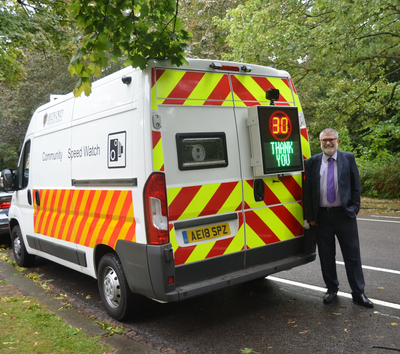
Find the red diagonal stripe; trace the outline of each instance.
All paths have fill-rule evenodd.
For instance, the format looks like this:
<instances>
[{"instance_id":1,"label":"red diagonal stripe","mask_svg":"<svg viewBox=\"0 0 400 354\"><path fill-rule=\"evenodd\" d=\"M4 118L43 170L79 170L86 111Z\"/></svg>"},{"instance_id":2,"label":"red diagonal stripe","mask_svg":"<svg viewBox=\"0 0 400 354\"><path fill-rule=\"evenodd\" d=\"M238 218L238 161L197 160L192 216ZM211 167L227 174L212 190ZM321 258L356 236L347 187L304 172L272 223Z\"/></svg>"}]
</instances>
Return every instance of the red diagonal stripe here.
<instances>
[{"instance_id":1,"label":"red diagonal stripe","mask_svg":"<svg viewBox=\"0 0 400 354\"><path fill-rule=\"evenodd\" d=\"M263 202L267 205L271 205L280 204L281 202L264 181L264 193L265 191ZM248 181L244 181L249 184L252 189L254 189L254 180L246 180ZM246 209L250 209L250 208L246 203Z\"/></svg>"},{"instance_id":2,"label":"red diagonal stripe","mask_svg":"<svg viewBox=\"0 0 400 354\"><path fill-rule=\"evenodd\" d=\"M233 91L241 100L246 101L257 101L257 100L247 89L235 76L231 76Z\"/></svg>"},{"instance_id":3,"label":"red diagonal stripe","mask_svg":"<svg viewBox=\"0 0 400 354\"><path fill-rule=\"evenodd\" d=\"M303 227L287 208L282 205L280 206L272 207L271 209L285 225L293 234L295 236L302 236L303 234Z\"/></svg>"},{"instance_id":4,"label":"red diagonal stripe","mask_svg":"<svg viewBox=\"0 0 400 354\"><path fill-rule=\"evenodd\" d=\"M308 137L308 133L306 128L302 128L301 130L301 134L307 141L309 140Z\"/></svg>"},{"instance_id":5,"label":"red diagonal stripe","mask_svg":"<svg viewBox=\"0 0 400 354\"><path fill-rule=\"evenodd\" d=\"M62 222L59 233L58 238L62 238L66 225L69 214L70 216L71 210L72 200L74 191L70 190L68 194L68 197L65 209L65 214L62 215ZM72 220L71 223L73 223Z\"/></svg>"},{"instance_id":6,"label":"red diagonal stripe","mask_svg":"<svg viewBox=\"0 0 400 354\"><path fill-rule=\"evenodd\" d=\"M177 99L188 98L189 96L202 78L205 74L206 73L196 72L186 72L178 83L169 95L168 98L169 99L173 98Z\"/></svg>"},{"instance_id":7,"label":"red diagonal stripe","mask_svg":"<svg viewBox=\"0 0 400 354\"><path fill-rule=\"evenodd\" d=\"M79 212L79 208L78 211L78 215L83 214L79 227L76 233L76 238L75 242L79 245L82 235L83 235L83 231L86 225L87 221L89 217L89 212L91 208L96 191L92 189L89 193L86 204L82 206L83 210Z\"/></svg>"},{"instance_id":8,"label":"red diagonal stripe","mask_svg":"<svg viewBox=\"0 0 400 354\"><path fill-rule=\"evenodd\" d=\"M73 193L73 198L77 192L77 195L78 193L76 200L76 205L73 206L74 209L72 211L73 217L68 229L66 239L66 241L76 242L75 241L74 227L76 218L78 215L82 201L84 190L75 190Z\"/></svg>"},{"instance_id":9,"label":"red diagonal stripe","mask_svg":"<svg viewBox=\"0 0 400 354\"><path fill-rule=\"evenodd\" d=\"M200 190L201 186L194 186L190 187L183 187L173 201L169 207L169 220L172 221L176 220L179 218L190 203L199 190Z\"/></svg>"},{"instance_id":10,"label":"red diagonal stripe","mask_svg":"<svg viewBox=\"0 0 400 354\"><path fill-rule=\"evenodd\" d=\"M47 212L48 216L46 222L43 234L47 236L49 236L49 227L51 219L55 211L55 201L57 193L57 191L55 190L53 190L52 197L50 201L49 199L49 205L47 205Z\"/></svg>"},{"instance_id":11,"label":"red diagonal stripe","mask_svg":"<svg viewBox=\"0 0 400 354\"><path fill-rule=\"evenodd\" d=\"M223 255L226 250L232 241L234 237L226 239L216 241L214 245L207 255L206 258L210 258Z\"/></svg>"},{"instance_id":12,"label":"red diagonal stripe","mask_svg":"<svg viewBox=\"0 0 400 354\"><path fill-rule=\"evenodd\" d=\"M114 249L117 239L120 234L122 228L126 222L127 217L131 206L132 204L132 196L130 192L126 195L126 196L119 218L119 220L117 224L114 229L109 241L108 245Z\"/></svg>"},{"instance_id":13,"label":"red diagonal stripe","mask_svg":"<svg viewBox=\"0 0 400 354\"><path fill-rule=\"evenodd\" d=\"M228 77L227 75L223 75L220 80L207 99L208 100L219 100L219 105L221 105L230 93L230 87ZM213 104L217 102L213 103L207 102L208 106Z\"/></svg>"},{"instance_id":14,"label":"red diagonal stripe","mask_svg":"<svg viewBox=\"0 0 400 354\"><path fill-rule=\"evenodd\" d=\"M231 182L227 183L222 183L214 194L213 196L199 215L199 216L203 216L207 215L216 214L221 208L235 188L238 182ZM241 207L241 201L239 204L240 204Z\"/></svg>"},{"instance_id":15,"label":"red diagonal stripe","mask_svg":"<svg viewBox=\"0 0 400 354\"><path fill-rule=\"evenodd\" d=\"M174 253L175 265L180 265L185 263L195 248L197 246L188 246L186 247L178 247L176 251Z\"/></svg>"},{"instance_id":16,"label":"red diagonal stripe","mask_svg":"<svg viewBox=\"0 0 400 354\"><path fill-rule=\"evenodd\" d=\"M264 222L255 212L251 211L247 211L245 214L246 222L258 236L262 239L265 244L270 244L281 241L279 239L274 233Z\"/></svg>"},{"instance_id":17,"label":"red diagonal stripe","mask_svg":"<svg viewBox=\"0 0 400 354\"><path fill-rule=\"evenodd\" d=\"M113 214L119 197L120 191L114 191L108 208L106 212L105 220L102 226L98 236L97 243L102 243L104 238L105 234L106 233L110 223L111 223Z\"/></svg>"},{"instance_id":18,"label":"red diagonal stripe","mask_svg":"<svg viewBox=\"0 0 400 354\"><path fill-rule=\"evenodd\" d=\"M262 91L267 91L268 89L275 88L267 78L259 77L252 77L257 84L264 90ZM286 106L286 104L281 103L283 102L287 102L287 101L280 93L278 101L280 101L280 105L284 105ZM286 79L282 79L282 80L289 88L289 84L287 80ZM290 105L288 104L287 104L288 107Z\"/></svg>"},{"instance_id":19,"label":"red diagonal stripe","mask_svg":"<svg viewBox=\"0 0 400 354\"><path fill-rule=\"evenodd\" d=\"M61 212L61 208L65 195L65 190L61 190L60 192L60 196L59 200L58 205L55 206L56 217L55 217L53 225L51 230L49 236L53 237L57 237L56 233L55 235L57 225L60 217L62 216Z\"/></svg>"},{"instance_id":20,"label":"red diagonal stripe","mask_svg":"<svg viewBox=\"0 0 400 354\"><path fill-rule=\"evenodd\" d=\"M153 149L154 149L159 141L160 141L161 137L161 132L159 131L152 131L152 139Z\"/></svg>"},{"instance_id":21,"label":"red diagonal stripe","mask_svg":"<svg viewBox=\"0 0 400 354\"><path fill-rule=\"evenodd\" d=\"M89 246L90 245L94 230L96 229L97 225L100 220L101 216L101 211L104 204L105 199L107 195L107 190L102 190L99 197L94 215L93 220L93 221L90 226L88 231L88 235L86 238L85 242L85 246ZM96 244L98 243L97 241Z\"/></svg>"},{"instance_id":22,"label":"red diagonal stripe","mask_svg":"<svg viewBox=\"0 0 400 354\"><path fill-rule=\"evenodd\" d=\"M302 189L300 186L293 177L294 176L286 176L282 178L281 177L281 181L285 186L291 194L295 200L301 200L302 198Z\"/></svg>"},{"instance_id":23,"label":"red diagonal stripe","mask_svg":"<svg viewBox=\"0 0 400 354\"><path fill-rule=\"evenodd\" d=\"M128 241L133 241L135 234L136 227L136 223L134 219L133 221L127 232L125 240Z\"/></svg>"},{"instance_id":24,"label":"red diagonal stripe","mask_svg":"<svg viewBox=\"0 0 400 354\"><path fill-rule=\"evenodd\" d=\"M164 69L157 69L156 72L156 81L158 81L165 71Z\"/></svg>"}]
</instances>

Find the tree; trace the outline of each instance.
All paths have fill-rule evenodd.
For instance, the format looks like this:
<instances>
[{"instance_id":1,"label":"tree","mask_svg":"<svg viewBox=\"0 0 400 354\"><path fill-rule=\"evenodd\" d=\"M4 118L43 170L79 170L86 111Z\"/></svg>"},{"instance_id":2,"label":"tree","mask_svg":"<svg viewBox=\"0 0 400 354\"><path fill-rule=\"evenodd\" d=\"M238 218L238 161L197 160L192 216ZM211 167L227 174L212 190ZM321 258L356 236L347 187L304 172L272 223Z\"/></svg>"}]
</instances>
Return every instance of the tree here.
<instances>
[{"instance_id":1,"label":"tree","mask_svg":"<svg viewBox=\"0 0 400 354\"><path fill-rule=\"evenodd\" d=\"M6 0L0 2L0 82L4 84L15 84L24 77L24 62L26 59L26 54L31 50L37 50L46 53L52 53L57 52L69 57L74 49L71 38L71 30L67 2L60 0Z\"/></svg>"},{"instance_id":2,"label":"tree","mask_svg":"<svg viewBox=\"0 0 400 354\"><path fill-rule=\"evenodd\" d=\"M27 50L42 50L46 52L53 52L57 51L70 57L76 49L76 54L72 58L69 69L71 74L79 77L75 93L78 97L83 91L90 94L92 77L100 77L103 71L109 68L109 60L119 61L122 57L125 65L144 68L148 59L169 59L173 64L182 65L185 61L183 54L191 34L183 28L177 16L178 0L12 0L8 0L0 3L0 73L0 83L14 84L24 76L24 62Z\"/></svg>"},{"instance_id":3,"label":"tree","mask_svg":"<svg viewBox=\"0 0 400 354\"><path fill-rule=\"evenodd\" d=\"M178 6L178 1L172 0L72 0L70 5L71 13L81 33L77 40L79 47L76 54L72 59L69 67L71 74L78 74L79 80L74 92L77 97L83 92L88 95L91 90L91 77L100 76L103 68L107 68L109 60L116 61L121 58L125 58L125 65L130 65L144 69L148 59L169 59L171 63L180 66L185 62L184 51L190 36L189 32L184 29L181 22L177 16Z\"/></svg>"},{"instance_id":4,"label":"tree","mask_svg":"<svg viewBox=\"0 0 400 354\"><path fill-rule=\"evenodd\" d=\"M321 128L328 126L335 126L347 140L350 148L361 155L372 158L391 148L391 153L399 153L399 145L392 142L399 139L399 130L394 128L400 123L400 117L398 112L400 73L399 61L400 57L400 9L398 1L394 0L266 0L250 0L234 9L229 11L226 17L217 24L222 28L230 31L226 41L233 50L225 58L267 65L272 65L290 72L300 93L309 123L311 135L316 137Z\"/></svg>"},{"instance_id":5,"label":"tree","mask_svg":"<svg viewBox=\"0 0 400 354\"><path fill-rule=\"evenodd\" d=\"M24 64L24 69L26 72L24 80L19 82L16 88L0 84L0 170L7 167L16 167L18 160L18 153L21 148L25 134L31 118L36 108L45 103L49 102L49 94L67 94L73 90L75 82L68 72L68 61L60 55L52 54L45 54L42 52L28 52Z\"/></svg>"},{"instance_id":6,"label":"tree","mask_svg":"<svg viewBox=\"0 0 400 354\"><path fill-rule=\"evenodd\" d=\"M212 18L224 18L228 10L236 8L239 4L243 4L246 0L181 0L179 3L179 16L185 28L193 34L185 54L190 57L195 57L213 59L221 59L222 55L230 51L230 48L225 41L226 36L230 33L226 29L218 28Z\"/></svg>"}]
</instances>

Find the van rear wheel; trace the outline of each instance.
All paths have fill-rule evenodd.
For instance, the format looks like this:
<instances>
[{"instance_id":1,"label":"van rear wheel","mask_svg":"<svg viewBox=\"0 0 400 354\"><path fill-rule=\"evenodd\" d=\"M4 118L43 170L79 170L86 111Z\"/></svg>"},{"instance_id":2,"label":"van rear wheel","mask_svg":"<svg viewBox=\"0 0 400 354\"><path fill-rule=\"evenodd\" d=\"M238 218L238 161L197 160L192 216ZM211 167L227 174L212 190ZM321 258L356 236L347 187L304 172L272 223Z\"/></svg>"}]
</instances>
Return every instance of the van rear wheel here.
<instances>
[{"instance_id":1,"label":"van rear wheel","mask_svg":"<svg viewBox=\"0 0 400 354\"><path fill-rule=\"evenodd\" d=\"M15 226L12 230L11 236L12 242L12 247L15 260L18 265L19 266L23 267L27 267L32 266L35 260L35 256L28 253L25 246L20 228L19 226Z\"/></svg>"},{"instance_id":2,"label":"van rear wheel","mask_svg":"<svg viewBox=\"0 0 400 354\"><path fill-rule=\"evenodd\" d=\"M130 290L119 258L114 254L109 253L102 257L99 264L98 275L98 287L102 301L108 313L117 320L121 320L125 319L129 316L132 309L132 304L134 295Z\"/></svg>"}]
</instances>

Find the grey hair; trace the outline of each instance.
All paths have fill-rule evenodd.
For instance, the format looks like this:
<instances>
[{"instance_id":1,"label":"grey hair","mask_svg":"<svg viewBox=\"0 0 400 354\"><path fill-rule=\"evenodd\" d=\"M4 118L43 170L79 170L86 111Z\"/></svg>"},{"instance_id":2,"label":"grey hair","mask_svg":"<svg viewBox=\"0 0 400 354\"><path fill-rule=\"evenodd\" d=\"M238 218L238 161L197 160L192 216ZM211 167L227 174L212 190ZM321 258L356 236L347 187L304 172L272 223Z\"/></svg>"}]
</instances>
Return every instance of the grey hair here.
<instances>
[{"instance_id":1,"label":"grey hair","mask_svg":"<svg viewBox=\"0 0 400 354\"><path fill-rule=\"evenodd\" d=\"M319 140L321 140L322 133L323 134L335 135L335 136L338 140L339 136L338 133L335 129L331 128L327 128L323 130L322 130L319 136Z\"/></svg>"}]
</instances>

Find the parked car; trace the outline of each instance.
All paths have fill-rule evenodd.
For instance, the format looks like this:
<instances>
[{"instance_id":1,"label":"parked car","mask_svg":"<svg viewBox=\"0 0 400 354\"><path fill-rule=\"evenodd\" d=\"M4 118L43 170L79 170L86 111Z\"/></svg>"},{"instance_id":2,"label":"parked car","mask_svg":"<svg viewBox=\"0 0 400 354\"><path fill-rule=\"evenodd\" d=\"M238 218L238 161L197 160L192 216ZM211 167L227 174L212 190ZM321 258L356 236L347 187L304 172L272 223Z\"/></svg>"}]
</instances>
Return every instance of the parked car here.
<instances>
[{"instance_id":1,"label":"parked car","mask_svg":"<svg viewBox=\"0 0 400 354\"><path fill-rule=\"evenodd\" d=\"M12 193L4 192L5 191L0 191L0 235L9 234L9 231L8 212L11 202L12 197Z\"/></svg>"}]
</instances>

